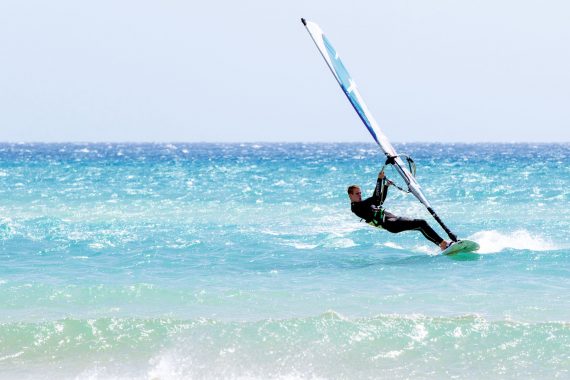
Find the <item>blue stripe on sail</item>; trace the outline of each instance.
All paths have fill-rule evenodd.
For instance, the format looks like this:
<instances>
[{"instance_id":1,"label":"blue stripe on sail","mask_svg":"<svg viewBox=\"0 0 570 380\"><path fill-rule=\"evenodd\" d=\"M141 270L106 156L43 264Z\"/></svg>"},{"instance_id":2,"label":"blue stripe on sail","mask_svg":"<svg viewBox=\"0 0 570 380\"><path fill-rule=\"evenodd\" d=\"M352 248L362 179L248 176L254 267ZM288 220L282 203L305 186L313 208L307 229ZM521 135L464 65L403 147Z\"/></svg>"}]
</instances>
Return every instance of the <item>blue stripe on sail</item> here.
<instances>
[{"instance_id":1,"label":"blue stripe on sail","mask_svg":"<svg viewBox=\"0 0 570 380\"><path fill-rule=\"evenodd\" d=\"M325 35L322 35L323 40L334 68L336 74L342 87L346 92L350 85L350 76L343 64L337 56L337 52L336 51L328 40Z\"/></svg>"},{"instance_id":2,"label":"blue stripe on sail","mask_svg":"<svg viewBox=\"0 0 570 380\"><path fill-rule=\"evenodd\" d=\"M344 65L338 56L336 51L323 33L322 37L333 67L341 87L356 111L376 142L380 144L377 135L372 127L371 123L359 102L353 92L348 92L351 84L351 77Z\"/></svg>"},{"instance_id":3,"label":"blue stripe on sail","mask_svg":"<svg viewBox=\"0 0 570 380\"><path fill-rule=\"evenodd\" d=\"M374 139L379 145L380 143L376 134L373 128L372 127L370 122L354 95L354 93L350 93L345 90L344 92L350 101L356 111Z\"/></svg>"}]
</instances>

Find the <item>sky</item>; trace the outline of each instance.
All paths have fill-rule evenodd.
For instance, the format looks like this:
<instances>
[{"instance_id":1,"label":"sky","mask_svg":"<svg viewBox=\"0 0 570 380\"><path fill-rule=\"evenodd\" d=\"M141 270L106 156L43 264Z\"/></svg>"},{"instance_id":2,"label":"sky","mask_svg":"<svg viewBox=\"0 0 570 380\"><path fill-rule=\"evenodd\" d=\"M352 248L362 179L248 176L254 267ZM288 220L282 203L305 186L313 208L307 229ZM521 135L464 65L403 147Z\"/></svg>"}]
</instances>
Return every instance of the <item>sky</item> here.
<instances>
[{"instance_id":1,"label":"sky","mask_svg":"<svg viewBox=\"0 0 570 380\"><path fill-rule=\"evenodd\" d=\"M300 1L238 1L56 0L52 1L4 0L0 1L0 142L373 142L349 104L299 20L301 16L319 24L340 55L381 128L393 142L570 142L570 2L563 0L528 1L482 0L478 1L434 0Z\"/></svg>"}]
</instances>

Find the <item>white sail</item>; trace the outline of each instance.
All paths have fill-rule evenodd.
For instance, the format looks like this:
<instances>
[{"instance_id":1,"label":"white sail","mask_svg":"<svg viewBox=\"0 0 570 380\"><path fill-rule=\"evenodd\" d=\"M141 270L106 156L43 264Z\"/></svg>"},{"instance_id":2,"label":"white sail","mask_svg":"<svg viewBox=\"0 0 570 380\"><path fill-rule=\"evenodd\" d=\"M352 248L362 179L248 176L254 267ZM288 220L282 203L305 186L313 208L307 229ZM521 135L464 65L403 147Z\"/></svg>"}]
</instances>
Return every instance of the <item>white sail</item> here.
<instances>
[{"instance_id":1,"label":"white sail","mask_svg":"<svg viewBox=\"0 0 570 380\"><path fill-rule=\"evenodd\" d=\"M407 168L386 136L381 130L369 109L363 99L355 83L348 72L335 49L317 24L302 19L303 23L307 29L309 33L343 91L376 142L388 157L395 157L394 162L395 167L406 183L411 193L415 195L425 206L429 208L430 204L422 192L419 184Z\"/></svg>"}]
</instances>

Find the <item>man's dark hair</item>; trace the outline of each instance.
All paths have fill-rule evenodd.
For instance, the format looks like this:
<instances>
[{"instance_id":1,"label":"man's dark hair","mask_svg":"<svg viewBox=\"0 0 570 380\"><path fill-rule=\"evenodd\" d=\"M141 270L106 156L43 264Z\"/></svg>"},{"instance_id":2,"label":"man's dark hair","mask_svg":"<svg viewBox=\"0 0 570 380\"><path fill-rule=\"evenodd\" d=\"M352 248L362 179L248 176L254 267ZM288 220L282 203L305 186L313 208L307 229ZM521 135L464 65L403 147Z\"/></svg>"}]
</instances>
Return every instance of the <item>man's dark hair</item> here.
<instances>
[{"instance_id":1,"label":"man's dark hair","mask_svg":"<svg viewBox=\"0 0 570 380\"><path fill-rule=\"evenodd\" d=\"M359 189L360 187L357 185L353 185L349 186L347 190L348 194L353 194L353 193L355 189Z\"/></svg>"}]
</instances>

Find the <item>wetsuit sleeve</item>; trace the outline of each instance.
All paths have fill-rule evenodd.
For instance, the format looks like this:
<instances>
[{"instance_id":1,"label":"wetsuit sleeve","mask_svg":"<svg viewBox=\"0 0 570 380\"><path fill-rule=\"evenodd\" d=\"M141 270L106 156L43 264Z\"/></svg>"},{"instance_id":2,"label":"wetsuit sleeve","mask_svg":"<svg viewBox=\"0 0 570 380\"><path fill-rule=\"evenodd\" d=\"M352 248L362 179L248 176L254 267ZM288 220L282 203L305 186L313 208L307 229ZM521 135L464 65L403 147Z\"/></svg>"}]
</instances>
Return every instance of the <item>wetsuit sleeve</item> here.
<instances>
[{"instance_id":1,"label":"wetsuit sleeve","mask_svg":"<svg viewBox=\"0 0 570 380\"><path fill-rule=\"evenodd\" d=\"M385 177L382 179L378 179L377 182L376 187L374 191L373 197L374 201L374 205L378 206L382 205L385 200L387 196L388 191L388 187L389 187L387 179Z\"/></svg>"}]
</instances>

